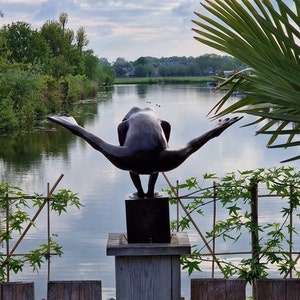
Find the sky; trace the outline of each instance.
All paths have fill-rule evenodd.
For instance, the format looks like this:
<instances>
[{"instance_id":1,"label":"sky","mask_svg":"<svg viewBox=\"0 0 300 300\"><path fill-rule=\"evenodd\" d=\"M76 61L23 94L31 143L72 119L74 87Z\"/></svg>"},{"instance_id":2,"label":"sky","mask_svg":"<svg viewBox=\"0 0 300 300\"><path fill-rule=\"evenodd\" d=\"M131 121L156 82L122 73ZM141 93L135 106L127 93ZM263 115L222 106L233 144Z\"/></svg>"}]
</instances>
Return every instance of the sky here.
<instances>
[{"instance_id":1,"label":"sky","mask_svg":"<svg viewBox=\"0 0 300 300\"><path fill-rule=\"evenodd\" d=\"M199 0L127 0L9 0L0 0L0 9L4 15L0 20L0 26L19 21L30 23L33 29L38 29L48 20L58 20L60 13L64 12L68 14L68 20L67 27L75 31L81 26L85 29L89 42L86 49L92 49L99 58L104 57L110 62L114 62L119 57L124 58L129 61L134 60L142 56L153 56L157 58L175 56L191 56L195 57L209 53L219 53L213 49L198 42L194 38L192 19L197 19L193 11L204 12Z\"/></svg>"}]
</instances>

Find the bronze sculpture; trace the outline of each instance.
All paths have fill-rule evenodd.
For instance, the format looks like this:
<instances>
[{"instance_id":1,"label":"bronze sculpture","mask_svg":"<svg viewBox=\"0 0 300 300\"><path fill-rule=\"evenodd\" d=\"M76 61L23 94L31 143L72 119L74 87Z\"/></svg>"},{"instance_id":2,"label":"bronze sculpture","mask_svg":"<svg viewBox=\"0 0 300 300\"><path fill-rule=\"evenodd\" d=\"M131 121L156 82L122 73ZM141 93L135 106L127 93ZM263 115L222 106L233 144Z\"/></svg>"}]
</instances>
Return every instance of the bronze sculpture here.
<instances>
[{"instance_id":1,"label":"bronze sculpture","mask_svg":"<svg viewBox=\"0 0 300 300\"><path fill-rule=\"evenodd\" d=\"M171 128L170 124L166 121L159 119L151 108L145 108L133 107L126 115L118 126L118 135L120 146L116 146L108 143L95 135L89 132L79 125L73 117L61 117L53 116L48 119L66 128L76 135L84 139L94 148L99 151L113 164L118 168L124 170L129 171L131 178L137 190L137 196L141 198L145 197L150 198L154 198L154 188L159 172L169 171L176 168L186 160L189 156L195 152L211 139L218 136L227 128L242 118L240 117L228 118L221 122L214 128L200 136L191 140L184 146L177 150L168 150L168 144ZM139 175L146 174L150 175L148 183L148 189L145 195Z\"/></svg>"}]
</instances>

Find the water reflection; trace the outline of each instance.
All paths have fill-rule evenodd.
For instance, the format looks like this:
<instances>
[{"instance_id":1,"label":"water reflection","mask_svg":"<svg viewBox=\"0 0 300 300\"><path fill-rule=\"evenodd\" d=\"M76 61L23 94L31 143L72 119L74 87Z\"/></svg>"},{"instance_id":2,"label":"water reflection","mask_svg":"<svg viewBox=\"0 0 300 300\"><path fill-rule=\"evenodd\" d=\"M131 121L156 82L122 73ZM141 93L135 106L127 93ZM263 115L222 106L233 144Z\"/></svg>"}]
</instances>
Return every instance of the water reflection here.
<instances>
[{"instance_id":1,"label":"water reflection","mask_svg":"<svg viewBox=\"0 0 300 300\"><path fill-rule=\"evenodd\" d=\"M136 90L137 96L141 99L145 99L148 92L149 85L147 84L139 84L141 85L136 85Z\"/></svg>"},{"instance_id":2,"label":"water reflection","mask_svg":"<svg viewBox=\"0 0 300 300\"><path fill-rule=\"evenodd\" d=\"M60 156L64 160L68 160L69 149L71 144L75 142L76 138L63 130L58 130L49 123L45 123L43 129L28 133L14 133L7 135L0 135L0 167L2 164L1 170L6 172L0 172L0 181L11 181L10 178L14 179L14 172L29 172L34 166L37 167L43 164L44 159L50 157L55 157ZM99 103L104 104L112 100L113 89L111 88L110 90L100 93L98 98L81 101L73 108L73 113L76 117L78 123L84 126L87 124L93 124L95 117L98 113Z\"/></svg>"},{"instance_id":3,"label":"water reflection","mask_svg":"<svg viewBox=\"0 0 300 300\"><path fill-rule=\"evenodd\" d=\"M124 201L125 195L133 191L133 187L127 172L116 169L100 154L83 141L62 128L53 124L46 124L44 129L25 135L0 137L0 180L18 185L29 194L36 192L46 194L46 182L54 183L61 173L65 174L59 188L68 188L78 193L84 207L78 211L74 209L60 217L52 216L52 227L51 231L58 234L57 241L63 245L64 254L61 258L53 257L51 264L51 280L80 280L89 279L102 280L104 300L114 296L114 268L113 257L106 257L106 244L108 232L125 232L125 215ZM211 108L222 96L198 85L123 85L102 93L97 101L81 102L75 110L75 116L79 123L111 144L118 144L116 127L132 106L148 106L156 110L162 119L168 120L171 124L170 148L178 148L191 139L205 132L214 126L206 116ZM217 138L211 141L191 157L180 167L167 174L171 182L182 181L192 176L201 178L203 173L216 173L220 175L230 171L278 166L281 159L297 155L295 148L285 151L281 149L265 149L267 137L260 136L255 137L254 127L240 128L237 123ZM23 274L16 276L17 280L36 280L36 295L38 300L45 296L46 267L38 274L34 274L26 267ZM28 239L43 244L45 235L45 219L40 219L41 227ZM183 296L188 297L189 283L186 273L183 273ZM167 184L160 175L156 187L158 189L166 188ZM197 237L191 232L190 238L194 243ZM246 116L240 125L247 123L250 120ZM210 276L204 273L200 276ZM226 245L219 245L223 249Z\"/></svg>"}]
</instances>

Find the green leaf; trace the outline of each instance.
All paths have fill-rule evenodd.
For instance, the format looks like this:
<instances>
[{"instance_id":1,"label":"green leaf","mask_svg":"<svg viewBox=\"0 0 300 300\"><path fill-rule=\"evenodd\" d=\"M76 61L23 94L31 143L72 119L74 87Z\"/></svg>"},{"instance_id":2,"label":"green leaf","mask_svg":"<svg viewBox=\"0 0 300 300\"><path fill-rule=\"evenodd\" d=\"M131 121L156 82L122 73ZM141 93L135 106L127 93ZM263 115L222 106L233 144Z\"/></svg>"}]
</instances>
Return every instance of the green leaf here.
<instances>
[{"instance_id":1,"label":"green leaf","mask_svg":"<svg viewBox=\"0 0 300 300\"><path fill-rule=\"evenodd\" d=\"M262 124L262 128L258 130L256 134L267 134L271 135L268 145L275 143L279 135L287 135L287 141L284 147L292 147L296 145L293 140L299 141L300 115L299 99L300 95L300 47L298 42L300 37L300 13L298 0L294 0L295 9L280 0L276 1L277 7L267 0L263 1L257 0L251 1L243 0L239 1L223 0L207 1L202 5L211 15L195 13L198 19L193 21L197 28L193 29L196 34L195 39L205 44L235 57L247 64L251 68L235 74L230 78L222 82L217 88L222 89L227 88L227 92L223 97L212 109L209 113L214 114L213 118L218 118L231 113L245 113L257 117L256 121L246 125ZM234 90L241 92L244 96L228 106L227 103ZM299 159L297 156L287 161ZM275 125L278 128L270 128Z\"/></svg>"}]
</instances>

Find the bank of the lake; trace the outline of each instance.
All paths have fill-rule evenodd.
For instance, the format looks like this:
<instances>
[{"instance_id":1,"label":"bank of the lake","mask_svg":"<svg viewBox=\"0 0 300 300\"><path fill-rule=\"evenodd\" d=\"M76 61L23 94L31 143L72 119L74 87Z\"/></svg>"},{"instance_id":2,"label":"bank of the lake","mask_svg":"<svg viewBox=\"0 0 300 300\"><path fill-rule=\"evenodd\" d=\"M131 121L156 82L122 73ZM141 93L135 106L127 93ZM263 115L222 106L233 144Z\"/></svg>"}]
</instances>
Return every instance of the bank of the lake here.
<instances>
[{"instance_id":1,"label":"bank of the lake","mask_svg":"<svg viewBox=\"0 0 300 300\"><path fill-rule=\"evenodd\" d=\"M213 77L206 76L188 77L183 76L181 77L129 77L115 78L114 80L114 84L174 84L183 83L187 84L198 83L204 83L214 81Z\"/></svg>"}]
</instances>

